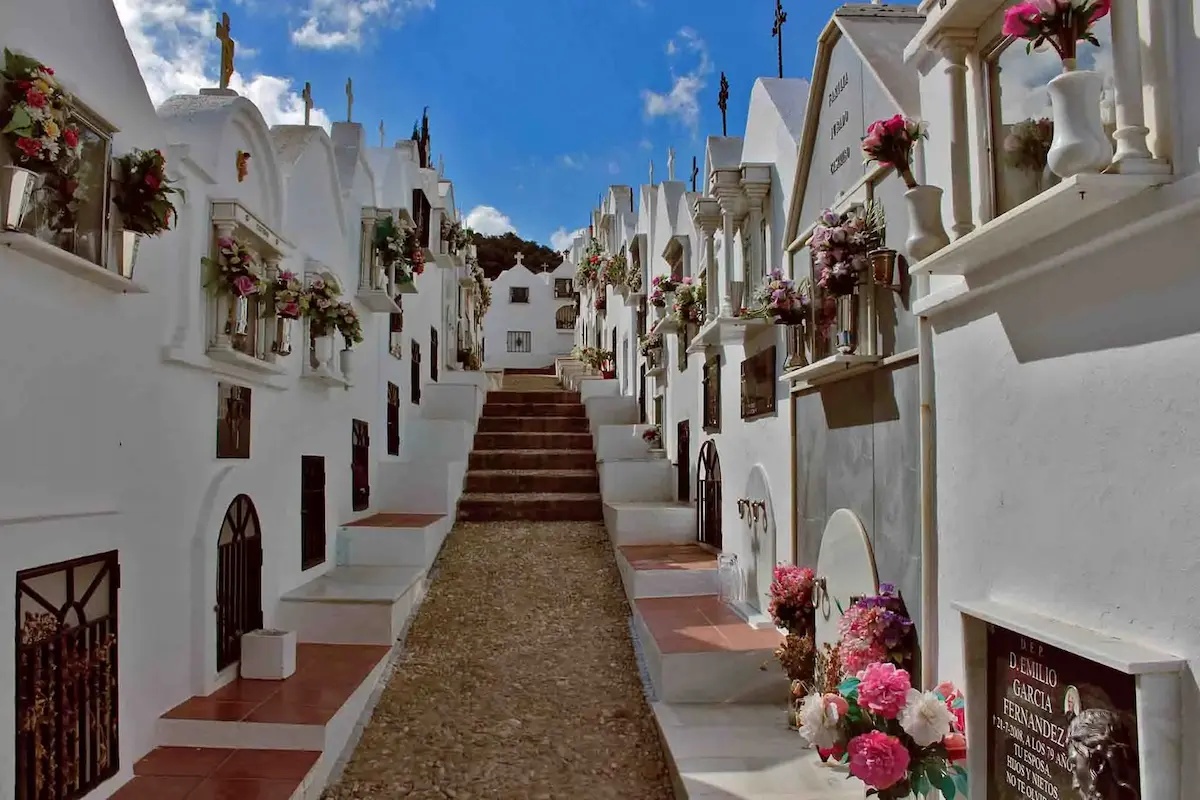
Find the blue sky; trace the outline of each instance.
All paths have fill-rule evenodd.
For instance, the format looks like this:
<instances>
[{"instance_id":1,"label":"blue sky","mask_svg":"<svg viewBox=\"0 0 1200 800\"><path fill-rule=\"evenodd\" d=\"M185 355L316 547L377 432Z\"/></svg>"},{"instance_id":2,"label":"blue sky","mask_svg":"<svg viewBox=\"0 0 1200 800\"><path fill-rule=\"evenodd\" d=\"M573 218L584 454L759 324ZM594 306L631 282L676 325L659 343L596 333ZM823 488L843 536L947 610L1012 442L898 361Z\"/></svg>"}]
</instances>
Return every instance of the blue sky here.
<instances>
[{"instance_id":1,"label":"blue sky","mask_svg":"<svg viewBox=\"0 0 1200 800\"><path fill-rule=\"evenodd\" d=\"M224 8L196 0L114 0L154 101L179 91L194 91L215 81L218 49L211 32L221 9L229 13L238 47L234 87L260 105L269 123L299 122L303 110L298 95L306 81L312 82L318 124L345 119L345 78L354 77L354 120L364 123L370 143L379 144L378 125L383 120L388 141L409 135L424 106L429 106L434 155L443 155L461 207L487 233L514 227L520 235L548 244L561 242L563 232L587 225L587 213L608 184L645 184L652 158L657 181L666 178L667 147L676 148L677 178L687 179L693 154L703 160L703 137L721 132L716 90L721 69L730 80L729 132L736 136L744 128L750 89L755 77L776 75L776 44L771 35L775 0L408 0L228 0ZM786 77L809 77L818 35L838 2L785 0L784 61Z\"/></svg>"}]
</instances>

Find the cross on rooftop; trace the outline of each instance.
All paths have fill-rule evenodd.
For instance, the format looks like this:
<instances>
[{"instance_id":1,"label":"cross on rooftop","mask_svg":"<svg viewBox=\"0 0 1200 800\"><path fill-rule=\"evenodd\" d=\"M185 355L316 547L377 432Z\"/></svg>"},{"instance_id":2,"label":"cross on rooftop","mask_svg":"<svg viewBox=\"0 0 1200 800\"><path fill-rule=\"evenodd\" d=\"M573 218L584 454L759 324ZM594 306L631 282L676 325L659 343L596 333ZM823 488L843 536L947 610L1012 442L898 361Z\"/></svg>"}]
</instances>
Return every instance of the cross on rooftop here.
<instances>
[{"instance_id":1,"label":"cross on rooftop","mask_svg":"<svg viewBox=\"0 0 1200 800\"><path fill-rule=\"evenodd\" d=\"M523 253L517 252L515 256L515 263L517 267L523 266Z\"/></svg>"},{"instance_id":2,"label":"cross on rooftop","mask_svg":"<svg viewBox=\"0 0 1200 800\"><path fill-rule=\"evenodd\" d=\"M354 99L352 80L353 79L348 77L345 87L345 89L347 100L347 111L346 122L352 122L352 111Z\"/></svg>"},{"instance_id":3,"label":"cross on rooftop","mask_svg":"<svg viewBox=\"0 0 1200 800\"><path fill-rule=\"evenodd\" d=\"M729 95L729 84L725 74L722 70L720 78L720 86L718 100L718 106L721 112L722 122L722 135L727 137L727 106Z\"/></svg>"},{"instance_id":4,"label":"cross on rooftop","mask_svg":"<svg viewBox=\"0 0 1200 800\"><path fill-rule=\"evenodd\" d=\"M309 127L311 119L311 112L313 108L313 99L310 81L306 82L301 96L304 102L304 125Z\"/></svg>"},{"instance_id":5,"label":"cross on rooftop","mask_svg":"<svg viewBox=\"0 0 1200 800\"><path fill-rule=\"evenodd\" d=\"M781 0L776 0L776 6L772 36L778 40L778 74L779 78L784 78L783 67L783 45L782 38L783 26L787 20L787 13L783 10Z\"/></svg>"},{"instance_id":6,"label":"cross on rooftop","mask_svg":"<svg viewBox=\"0 0 1200 800\"><path fill-rule=\"evenodd\" d=\"M381 120L378 128L380 139L380 146L381 148L385 147L385 124L383 120Z\"/></svg>"}]
</instances>

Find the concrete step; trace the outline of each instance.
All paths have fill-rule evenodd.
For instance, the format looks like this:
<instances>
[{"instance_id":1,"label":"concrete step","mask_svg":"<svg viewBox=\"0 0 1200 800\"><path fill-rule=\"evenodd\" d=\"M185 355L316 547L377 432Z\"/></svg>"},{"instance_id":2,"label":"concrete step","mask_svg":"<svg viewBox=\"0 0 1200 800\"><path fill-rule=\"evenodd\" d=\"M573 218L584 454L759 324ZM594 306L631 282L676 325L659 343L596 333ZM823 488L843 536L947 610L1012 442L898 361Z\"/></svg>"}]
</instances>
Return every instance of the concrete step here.
<instances>
[{"instance_id":1,"label":"concrete step","mask_svg":"<svg viewBox=\"0 0 1200 800\"><path fill-rule=\"evenodd\" d=\"M594 376L584 376L578 379L578 398L585 402L592 397L613 396L619 395L620 390L618 381L614 379L604 379Z\"/></svg>"},{"instance_id":2,"label":"concrete step","mask_svg":"<svg viewBox=\"0 0 1200 800\"><path fill-rule=\"evenodd\" d=\"M626 545L615 548L616 561L630 603L639 598L707 595L719 593L716 552L697 543L674 545Z\"/></svg>"},{"instance_id":3,"label":"concrete step","mask_svg":"<svg viewBox=\"0 0 1200 800\"><path fill-rule=\"evenodd\" d=\"M502 417L570 417L585 418L586 407L578 402L569 404L557 403L545 403L539 402L523 403L489 402L483 406L483 418Z\"/></svg>"},{"instance_id":4,"label":"concrete step","mask_svg":"<svg viewBox=\"0 0 1200 800\"><path fill-rule=\"evenodd\" d=\"M610 538L615 545L688 543L696 540L696 507L691 504L668 502L605 502L604 507L604 519Z\"/></svg>"},{"instance_id":5,"label":"concrete step","mask_svg":"<svg viewBox=\"0 0 1200 800\"><path fill-rule=\"evenodd\" d=\"M774 661L774 650L784 638L777 630L755 630L722 603L715 594L700 596L643 598L633 601L634 622L656 699L673 703L778 703L781 714L789 692L789 681Z\"/></svg>"},{"instance_id":6,"label":"concrete step","mask_svg":"<svg viewBox=\"0 0 1200 800\"><path fill-rule=\"evenodd\" d=\"M299 641L308 643L392 645L398 637L411 611L424 595L426 568L417 566L339 566L282 596L277 621L280 628L297 631Z\"/></svg>"},{"instance_id":7,"label":"concrete step","mask_svg":"<svg viewBox=\"0 0 1200 800\"><path fill-rule=\"evenodd\" d=\"M603 518L602 505L599 494L532 493L518 494L473 493L464 495L459 507L459 520L467 521L524 520L547 521L599 521Z\"/></svg>"},{"instance_id":8,"label":"concrete step","mask_svg":"<svg viewBox=\"0 0 1200 800\"><path fill-rule=\"evenodd\" d=\"M581 398L579 393L570 391L554 390L493 390L488 392L486 399L486 404L521 404L525 403L546 404L576 404L580 402Z\"/></svg>"},{"instance_id":9,"label":"concrete step","mask_svg":"<svg viewBox=\"0 0 1200 800\"><path fill-rule=\"evenodd\" d=\"M338 532L337 547L337 565L342 566L400 566L430 568L453 524L453 516L446 514L418 514L380 513L341 527Z\"/></svg>"},{"instance_id":10,"label":"concrete step","mask_svg":"<svg viewBox=\"0 0 1200 800\"><path fill-rule=\"evenodd\" d=\"M607 461L597 465L600 489L605 501L609 503L628 502L670 502L674 496L675 468L663 458L653 459L648 458L643 460Z\"/></svg>"},{"instance_id":11,"label":"concrete step","mask_svg":"<svg viewBox=\"0 0 1200 800\"><path fill-rule=\"evenodd\" d=\"M538 433L523 432L519 433L476 433L473 450L561 450L592 451L592 436L586 433Z\"/></svg>"},{"instance_id":12,"label":"concrete step","mask_svg":"<svg viewBox=\"0 0 1200 800\"><path fill-rule=\"evenodd\" d=\"M486 417L479 420L478 433L530 432L541 433L589 433L589 424L587 418L576 416L526 416L522 417Z\"/></svg>"},{"instance_id":13,"label":"concrete step","mask_svg":"<svg viewBox=\"0 0 1200 800\"><path fill-rule=\"evenodd\" d=\"M187 748L157 747L134 764L134 778L112 795L113 800L136 800L140 798L197 797L229 797L228 790L231 785L240 789L243 797L261 796L266 792L276 792L277 796L294 798L317 797L322 787L316 781L323 754L319 751L215 747L211 748ZM177 788L179 793L172 792L168 787Z\"/></svg>"},{"instance_id":14,"label":"concrete step","mask_svg":"<svg viewBox=\"0 0 1200 800\"><path fill-rule=\"evenodd\" d=\"M483 402L483 392L476 384L440 382L425 385L422 390L422 402L419 408L421 417L432 420L456 420L474 422L478 419Z\"/></svg>"},{"instance_id":15,"label":"concrete step","mask_svg":"<svg viewBox=\"0 0 1200 800\"><path fill-rule=\"evenodd\" d=\"M584 470L472 470L467 473L466 491L471 494L482 493L579 493L594 494L600 492L600 480L594 469Z\"/></svg>"},{"instance_id":16,"label":"concrete step","mask_svg":"<svg viewBox=\"0 0 1200 800\"><path fill-rule=\"evenodd\" d=\"M402 508L410 513L423 514L452 515L462 491L469 455L464 454L463 460L444 463L429 461L399 461L383 460L377 463L373 497L378 498L390 508Z\"/></svg>"},{"instance_id":17,"label":"concrete step","mask_svg":"<svg viewBox=\"0 0 1200 800\"><path fill-rule=\"evenodd\" d=\"M642 439L643 432L652 426L641 424L601 424L593 427L595 448L597 460L602 462L646 458L651 457L649 445Z\"/></svg>"},{"instance_id":18,"label":"concrete step","mask_svg":"<svg viewBox=\"0 0 1200 800\"><path fill-rule=\"evenodd\" d=\"M636 402L632 397L614 396L596 396L587 399L584 403L588 419L592 430L597 431L600 426L615 425L632 425L638 422L638 411Z\"/></svg>"},{"instance_id":19,"label":"concrete step","mask_svg":"<svg viewBox=\"0 0 1200 800\"><path fill-rule=\"evenodd\" d=\"M590 450L539 449L515 450L484 450L476 449L469 457L470 470L567 470L594 469L596 459Z\"/></svg>"}]
</instances>

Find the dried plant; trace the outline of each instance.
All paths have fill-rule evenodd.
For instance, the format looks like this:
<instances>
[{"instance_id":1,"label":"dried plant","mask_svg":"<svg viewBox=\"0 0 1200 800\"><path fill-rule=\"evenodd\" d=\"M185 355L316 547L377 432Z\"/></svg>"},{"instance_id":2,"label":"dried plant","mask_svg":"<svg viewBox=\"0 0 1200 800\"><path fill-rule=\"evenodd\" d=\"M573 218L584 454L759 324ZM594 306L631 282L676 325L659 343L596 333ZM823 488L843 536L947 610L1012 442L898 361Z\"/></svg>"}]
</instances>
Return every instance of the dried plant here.
<instances>
[{"instance_id":1,"label":"dried plant","mask_svg":"<svg viewBox=\"0 0 1200 800\"><path fill-rule=\"evenodd\" d=\"M816 663L816 650L812 634L808 633L801 636L794 633L789 633L774 654L782 667L785 674L792 682L798 681L807 687L813 682Z\"/></svg>"}]
</instances>

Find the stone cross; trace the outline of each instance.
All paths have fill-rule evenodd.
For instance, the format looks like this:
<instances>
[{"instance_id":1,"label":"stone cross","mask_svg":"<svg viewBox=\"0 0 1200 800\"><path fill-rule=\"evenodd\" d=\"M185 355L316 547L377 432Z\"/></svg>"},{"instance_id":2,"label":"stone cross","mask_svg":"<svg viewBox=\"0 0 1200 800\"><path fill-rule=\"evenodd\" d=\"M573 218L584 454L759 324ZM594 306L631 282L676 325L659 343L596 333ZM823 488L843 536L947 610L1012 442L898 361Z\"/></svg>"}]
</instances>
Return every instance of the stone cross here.
<instances>
[{"instance_id":1,"label":"stone cross","mask_svg":"<svg viewBox=\"0 0 1200 800\"><path fill-rule=\"evenodd\" d=\"M381 120L378 128L380 139L380 146L381 148L385 147L385 125L383 120Z\"/></svg>"},{"instance_id":2,"label":"stone cross","mask_svg":"<svg viewBox=\"0 0 1200 800\"><path fill-rule=\"evenodd\" d=\"M352 122L352 111L354 99L352 80L352 78L348 78L345 86L345 90L347 101L347 111L346 122Z\"/></svg>"},{"instance_id":3,"label":"stone cross","mask_svg":"<svg viewBox=\"0 0 1200 800\"><path fill-rule=\"evenodd\" d=\"M675 152L672 146L668 151L668 181L675 181Z\"/></svg>"},{"instance_id":4,"label":"stone cross","mask_svg":"<svg viewBox=\"0 0 1200 800\"><path fill-rule=\"evenodd\" d=\"M779 78L784 78L783 67L783 47L782 36L783 26L787 20L787 13L783 10L781 0L776 0L776 6L772 36L778 40L778 74Z\"/></svg>"},{"instance_id":5,"label":"stone cross","mask_svg":"<svg viewBox=\"0 0 1200 800\"><path fill-rule=\"evenodd\" d=\"M306 82L301 96L304 103L304 126L310 126L311 113L313 106L313 100L311 86L311 82Z\"/></svg>"},{"instance_id":6,"label":"stone cross","mask_svg":"<svg viewBox=\"0 0 1200 800\"><path fill-rule=\"evenodd\" d=\"M519 267L523 266L523 253L517 252L515 256L515 264Z\"/></svg>"},{"instance_id":7,"label":"stone cross","mask_svg":"<svg viewBox=\"0 0 1200 800\"><path fill-rule=\"evenodd\" d=\"M438 172L439 178L444 178L444 158L442 154L439 154L438 165Z\"/></svg>"},{"instance_id":8,"label":"stone cross","mask_svg":"<svg viewBox=\"0 0 1200 800\"><path fill-rule=\"evenodd\" d=\"M721 111L723 136L727 136L727 106L729 94L729 84L725 74L722 70L720 78L720 86L718 100L718 107Z\"/></svg>"},{"instance_id":9,"label":"stone cross","mask_svg":"<svg viewBox=\"0 0 1200 800\"><path fill-rule=\"evenodd\" d=\"M228 89L234 70L234 61L236 42L231 36L231 30L230 19L228 13L222 13L222 18L216 27L216 38L221 42L219 85L220 89Z\"/></svg>"},{"instance_id":10,"label":"stone cross","mask_svg":"<svg viewBox=\"0 0 1200 800\"><path fill-rule=\"evenodd\" d=\"M649 183L652 187L654 184L654 163L651 158L649 165Z\"/></svg>"},{"instance_id":11,"label":"stone cross","mask_svg":"<svg viewBox=\"0 0 1200 800\"><path fill-rule=\"evenodd\" d=\"M697 192L697 179L699 172L697 157L693 156L693 166L691 174L691 184L693 193Z\"/></svg>"}]
</instances>

